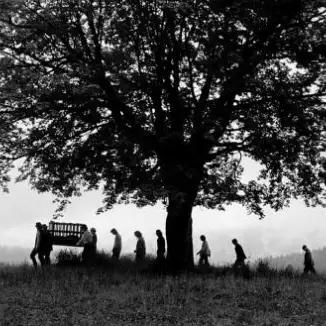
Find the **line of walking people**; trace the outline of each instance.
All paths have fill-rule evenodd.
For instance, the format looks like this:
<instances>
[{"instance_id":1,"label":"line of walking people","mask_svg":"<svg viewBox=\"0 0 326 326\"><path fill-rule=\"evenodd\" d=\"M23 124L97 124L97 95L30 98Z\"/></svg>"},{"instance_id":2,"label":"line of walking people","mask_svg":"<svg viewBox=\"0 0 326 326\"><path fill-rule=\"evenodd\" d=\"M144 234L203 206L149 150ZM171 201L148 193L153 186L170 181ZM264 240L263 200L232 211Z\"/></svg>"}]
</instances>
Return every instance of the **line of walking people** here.
<instances>
[{"instance_id":1,"label":"line of walking people","mask_svg":"<svg viewBox=\"0 0 326 326\"><path fill-rule=\"evenodd\" d=\"M97 241L96 231L93 227L91 230L91 233L87 231L87 226L83 230L84 232L81 238L77 243L77 246L84 245L84 250L82 254L82 259L86 264L91 261L96 251L96 246L93 245L94 237L96 237L96 243ZM136 247L134 251L135 255L135 260L140 261L144 260L146 256L146 246L144 238L141 232L137 230L133 233L137 239ZM112 251L112 258L119 260L122 248L122 240L121 236L117 230L114 227L110 232L115 236ZM156 229L157 241L157 259L160 260L164 259L166 249L165 240L161 231Z\"/></svg>"},{"instance_id":2,"label":"line of walking people","mask_svg":"<svg viewBox=\"0 0 326 326\"><path fill-rule=\"evenodd\" d=\"M47 225L37 222L35 225L37 231L34 246L30 255L32 261L35 268L37 267L36 255L38 257L41 267L51 264L50 256L52 250L53 252L53 239L51 233L47 230ZM77 247L81 246L83 247L82 258L82 262L86 265L93 265L95 261L97 249L97 234L95 228L91 228L89 232L87 225L83 225L81 229L82 235L76 244ZM146 255L146 246L145 241L140 231L135 231L134 234L137 239L136 247L134 251L136 261L141 261L145 259ZM122 237L114 227L110 232L115 236L112 252L112 257L119 260L122 248ZM157 260L161 262L164 258L166 249L165 240L161 231L157 229L156 233L157 237Z\"/></svg>"},{"instance_id":3,"label":"line of walking people","mask_svg":"<svg viewBox=\"0 0 326 326\"><path fill-rule=\"evenodd\" d=\"M137 239L136 247L134 251L135 255L135 260L137 261L141 261L145 259L146 255L146 246L144 238L141 232L137 230L133 233ZM161 231L162 230L156 230L157 242L157 261L161 261L165 258L166 246L165 240ZM115 228L111 230L111 232L115 237L112 252L112 257L119 259L122 247L122 243L121 236Z\"/></svg>"},{"instance_id":4,"label":"line of walking people","mask_svg":"<svg viewBox=\"0 0 326 326\"><path fill-rule=\"evenodd\" d=\"M211 255L211 251L205 236L201 234L200 239L202 242L201 250L197 252L197 255L200 255L199 262L199 266L209 266L209 262L208 259ZM246 256L242 247L238 242L237 239L233 239L232 242L235 248L236 258L235 262L232 266L236 269L241 268L245 266L245 261L247 257Z\"/></svg>"},{"instance_id":5,"label":"line of walking people","mask_svg":"<svg viewBox=\"0 0 326 326\"><path fill-rule=\"evenodd\" d=\"M30 255L34 267L38 267L35 257L37 254L41 265L42 266L51 264L50 256L53 246L52 236L48 230L47 225L37 222L36 225L37 232L34 247ZM88 232L88 228L85 224L82 228L82 236L75 246L83 246L82 259L83 263L87 265L92 265L95 259L97 250L97 238L96 229L92 228ZM145 259L146 255L146 246L144 238L141 232L137 230L133 233L137 239L136 247L134 251L136 261L141 261ZM199 266L209 266L209 257L212 255L205 235L201 235L199 239L203 242L201 248L196 254L200 256L199 261ZM232 242L234 246L236 257L233 267L236 271L245 267L245 261L247 258L242 247L238 242L237 239L233 239ZM161 230L156 230L157 242L157 262L162 264L165 258L166 244ZM122 248L122 237L114 227L110 232L115 236L112 252L112 258L119 260ZM305 252L304 261L304 273L306 274L310 272L316 274L314 263L311 252L305 244L301 249Z\"/></svg>"},{"instance_id":6,"label":"line of walking people","mask_svg":"<svg viewBox=\"0 0 326 326\"><path fill-rule=\"evenodd\" d=\"M237 239L233 239L232 242L234 246L236 257L233 267L236 274L239 271L244 270L246 266L245 261L247 258L242 247L238 242ZM309 248L303 244L302 249L304 252L304 268L303 273L306 274L313 273L311 274L316 274L314 259L313 260L312 254ZM202 245L201 250L196 254L200 255L199 264L200 266L204 265L209 267L208 257L210 257L211 253L208 243L205 236L201 234L200 239L202 241Z\"/></svg>"}]
</instances>

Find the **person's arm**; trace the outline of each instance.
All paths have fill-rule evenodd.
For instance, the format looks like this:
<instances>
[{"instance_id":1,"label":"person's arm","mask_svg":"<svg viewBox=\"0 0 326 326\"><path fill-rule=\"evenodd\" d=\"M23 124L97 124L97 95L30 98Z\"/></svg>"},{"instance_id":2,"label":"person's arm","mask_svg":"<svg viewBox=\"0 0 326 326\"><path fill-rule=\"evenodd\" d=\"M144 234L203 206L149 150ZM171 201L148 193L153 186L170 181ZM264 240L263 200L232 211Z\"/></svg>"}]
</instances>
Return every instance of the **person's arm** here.
<instances>
[{"instance_id":1,"label":"person's arm","mask_svg":"<svg viewBox=\"0 0 326 326\"><path fill-rule=\"evenodd\" d=\"M84 235L82 235L80 240L78 241L76 245L79 246L84 244L85 238L85 233L82 234Z\"/></svg>"},{"instance_id":2,"label":"person's arm","mask_svg":"<svg viewBox=\"0 0 326 326\"><path fill-rule=\"evenodd\" d=\"M41 241L41 235L40 231L38 231L36 237L35 249L38 250L40 249Z\"/></svg>"}]
</instances>

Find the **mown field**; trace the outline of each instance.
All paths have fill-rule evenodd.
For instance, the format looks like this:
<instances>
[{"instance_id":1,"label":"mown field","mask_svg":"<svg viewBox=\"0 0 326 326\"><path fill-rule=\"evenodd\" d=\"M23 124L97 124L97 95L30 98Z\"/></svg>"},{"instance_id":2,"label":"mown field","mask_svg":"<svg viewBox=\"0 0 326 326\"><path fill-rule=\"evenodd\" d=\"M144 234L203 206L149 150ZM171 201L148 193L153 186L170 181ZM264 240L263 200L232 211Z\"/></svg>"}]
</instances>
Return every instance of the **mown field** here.
<instances>
[{"instance_id":1,"label":"mown field","mask_svg":"<svg viewBox=\"0 0 326 326\"><path fill-rule=\"evenodd\" d=\"M52 267L43 271L34 271L31 266L7 267L0 270L0 311L1 325L61 325L142 325L219 325L223 326L232 325L265 325L326 326L326 280L322 277L300 277L295 274L287 276L275 273L255 273L250 280L244 280L227 273L223 276L214 269L209 273L197 273L175 276L158 276L138 272L144 267L123 261L118 265L111 265L89 268L77 267Z\"/></svg>"}]
</instances>

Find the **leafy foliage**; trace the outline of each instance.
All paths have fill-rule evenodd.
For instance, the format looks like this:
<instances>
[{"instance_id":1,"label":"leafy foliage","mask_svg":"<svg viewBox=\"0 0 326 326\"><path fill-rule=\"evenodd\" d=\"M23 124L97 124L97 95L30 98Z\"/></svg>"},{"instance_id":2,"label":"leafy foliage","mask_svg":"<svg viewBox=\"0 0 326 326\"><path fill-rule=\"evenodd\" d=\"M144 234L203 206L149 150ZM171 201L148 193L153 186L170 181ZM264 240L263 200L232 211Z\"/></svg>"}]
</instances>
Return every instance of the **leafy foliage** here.
<instances>
[{"instance_id":1,"label":"leafy foliage","mask_svg":"<svg viewBox=\"0 0 326 326\"><path fill-rule=\"evenodd\" d=\"M77 0L18 0L2 2L0 17L0 82L1 86L0 109L0 151L1 185L6 189L9 169L17 158L26 157L19 180L29 179L34 188L41 192L50 191L57 195L63 209L67 199L85 189L96 189L103 185L104 205L99 211L111 208L115 202L133 202L140 206L152 204L170 194L186 194L191 190L197 194L195 204L223 210L223 205L238 201L260 217L264 217L263 206L268 205L277 210L288 204L291 198L303 197L308 205L324 204L326 175L325 140L326 113L325 108L325 8L322 1L298 0L194 0L168 7L164 2L143 0L97 1ZM243 157L249 157L263 165L259 180L244 183L241 178Z\"/></svg>"}]
</instances>

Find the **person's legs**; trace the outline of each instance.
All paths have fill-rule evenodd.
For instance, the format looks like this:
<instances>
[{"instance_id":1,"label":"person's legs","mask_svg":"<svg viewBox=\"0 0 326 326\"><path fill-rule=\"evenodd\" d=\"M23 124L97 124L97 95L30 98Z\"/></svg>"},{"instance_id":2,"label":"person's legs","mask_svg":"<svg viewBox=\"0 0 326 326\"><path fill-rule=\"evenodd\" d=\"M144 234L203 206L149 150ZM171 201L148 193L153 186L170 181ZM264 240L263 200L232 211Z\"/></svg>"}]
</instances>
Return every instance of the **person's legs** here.
<instances>
[{"instance_id":1,"label":"person's legs","mask_svg":"<svg viewBox=\"0 0 326 326\"><path fill-rule=\"evenodd\" d=\"M237 260L236 260L233 265L233 269L237 270L236 269L239 267L240 262Z\"/></svg>"},{"instance_id":2,"label":"person's legs","mask_svg":"<svg viewBox=\"0 0 326 326\"><path fill-rule=\"evenodd\" d=\"M96 258L97 248L94 244L90 244L89 260L89 264L91 265L95 265L96 263Z\"/></svg>"},{"instance_id":3,"label":"person's legs","mask_svg":"<svg viewBox=\"0 0 326 326\"><path fill-rule=\"evenodd\" d=\"M164 253L158 252L157 255L157 260L161 260L160 261L164 259Z\"/></svg>"},{"instance_id":4,"label":"person's legs","mask_svg":"<svg viewBox=\"0 0 326 326\"><path fill-rule=\"evenodd\" d=\"M83 260L83 264L90 266L91 265L93 261L94 255L93 245L89 243L88 243L84 245L84 250L82 256Z\"/></svg>"},{"instance_id":5,"label":"person's legs","mask_svg":"<svg viewBox=\"0 0 326 326\"><path fill-rule=\"evenodd\" d=\"M162 272L164 268L165 259L164 254L164 253L157 253L157 255L156 259L154 263L153 270L155 272Z\"/></svg>"},{"instance_id":6,"label":"person's legs","mask_svg":"<svg viewBox=\"0 0 326 326\"><path fill-rule=\"evenodd\" d=\"M87 259L87 250L85 244L83 249L82 256L82 263L85 264L85 262Z\"/></svg>"},{"instance_id":7,"label":"person's legs","mask_svg":"<svg viewBox=\"0 0 326 326\"><path fill-rule=\"evenodd\" d=\"M45 265L51 265L51 263L50 256L51 252L46 252L44 255Z\"/></svg>"},{"instance_id":8,"label":"person's legs","mask_svg":"<svg viewBox=\"0 0 326 326\"><path fill-rule=\"evenodd\" d=\"M242 260L236 260L233 266L233 268L235 276L240 276L238 275L242 274L243 267L244 265L244 261Z\"/></svg>"},{"instance_id":9,"label":"person's legs","mask_svg":"<svg viewBox=\"0 0 326 326\"><path fill-rule=\"evenodd\" d=\"M306 265L305 264L303 274L307 275L309 272L309 267L310 266Z\"/></svg>"},{"instance_id":10,"label":"person's legs","mask_svg":"<svg viewBox=\"0 0 326 326\"><path fill-rule=\"evenodd\" d=\"M141 254L136 254L136 262L140 262L144 260L144 255L140 253Z\"/></svg>"},{"instance_id":11,"label":"person's legs","mask_svg":"<svg viewBox=\"0 0 326 326\"><path fill-rule=\"evenodd\" d=\"M38 258L42 267L45 265L44 253L39 252L38 254Z\"/></svg>"},{"instance_id":12,"label":"person's legs","mask_svg":"<svg viewBox=\"0 0 326 326\"><path fill-rule=\"evenodd\" d=\"M200 266L205 265L205 266L209 266L208 257L207 255L200 255L199 264Z\"/></svg>"},{"instance_id":13,"label":"person's legs","mask_svg":"<svg viewBox=\"0 0 326 326\"><path fill-rule=\"evenodd\" d=\"M316 271L313 265L310 264L306 267L308 267L308 271L309 271L314 274L316 274Z\"/></svg>"},{"instance_id":14,"label":"person's legs","mask_svg":"<svg viewBox=\"0 0 326 326\"><path fill-rule=\"evenodd\" d=\"M37 253L37 252L34 248L30 254L30 257L32 261L34 267L37 268L37 263L35 257Z\"/></svg>"},{"instance_id":15,"label":"person's legs","mask_svg":"<svg viewBox=\"0 0 326 326\"><path fill-rule=\"evenodd\" d=\"M115 247L112 251L112 257L115 259L119 259L120 254L119 249L118 251Z\"/></svg>"},{"instance_id":16,"label":"person's legs","mask_svg":"<svg viewBox=\"0 0 326 326\"><path fill-rule=\"evenodd\" d=\"M89 264L88 263L89 258L88 247L86 243L84 246L84 248L82 254L82 263L85 265Z\"/></svg>"}]
</instances>

